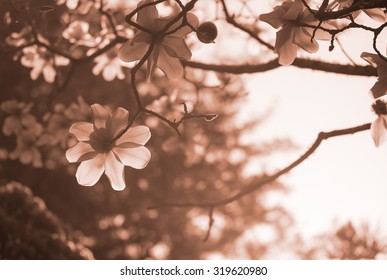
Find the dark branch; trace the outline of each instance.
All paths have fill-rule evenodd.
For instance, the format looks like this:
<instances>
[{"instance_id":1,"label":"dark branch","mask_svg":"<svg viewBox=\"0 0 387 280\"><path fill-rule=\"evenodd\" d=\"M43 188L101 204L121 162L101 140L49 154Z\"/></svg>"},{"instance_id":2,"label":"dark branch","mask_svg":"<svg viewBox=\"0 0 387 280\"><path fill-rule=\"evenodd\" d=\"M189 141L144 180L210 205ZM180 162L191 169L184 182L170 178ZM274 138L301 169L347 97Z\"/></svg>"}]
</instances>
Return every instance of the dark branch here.
<instances>
[{"instance_id":1,"label":"dark branch","mask_svg":"<svg viewBox=\"0 0 387 280\"><path fill-rule=\"evenodd\" d=\"M335 73L341 74L361 76L377 76L377 70L371 66L364 66L344 65L319 61L296 58L292 65L296 67L301 68L316 70ZM251 65L231 65L209 64L199 62L191 61L182 61L183 65L188 67L195 68L212 71L235 74L254 73L263 72L275 69L282 66L279 64L277 59L268 62L259 64Z\"/></svg>"}]
</instances>

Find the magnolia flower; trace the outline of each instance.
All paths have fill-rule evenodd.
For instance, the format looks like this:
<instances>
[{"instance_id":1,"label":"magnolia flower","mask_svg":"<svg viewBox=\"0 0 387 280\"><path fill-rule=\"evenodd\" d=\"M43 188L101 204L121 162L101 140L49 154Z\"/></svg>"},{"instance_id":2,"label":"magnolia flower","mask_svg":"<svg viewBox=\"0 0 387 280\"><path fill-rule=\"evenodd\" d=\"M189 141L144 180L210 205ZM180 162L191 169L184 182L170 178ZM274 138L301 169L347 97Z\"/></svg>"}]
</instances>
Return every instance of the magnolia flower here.
<instances>
[{"instance_id":1,"label":"magnolia flower","mask_svg":"<svg viewBox=\"0 0 387 280\"><path fill-rule=\"evenodd\" d=\"M288 65L292 64L296 57L298 48L299 47L310 53L314 53L318 51L319 47L318 42L313 38L312 40L313 29L306 27L300 26L300 24L311 24L316 23L314 16L306 8L300 0L296 0L294 1L285 1L279 6L274 7L274 10L270 13L260 15L259 19L270 24L272 26L277 29L281 27L283 28L276 33L276 40L274 50L279 56L279 63L282 65ZM328 40L330 37L329 33L320 30L316 30L315 38L323 40ZM325 27L330 24L324 23Z\"/></svg>"},{"instance_id":2,"label":"magnolia flower","mask_svg":"<svg viewBox=\"0 0 387 280\"><path fill-rule=\"evenodd\" d=\"M23 50L23 55L21 58L21 64L26 67L32 68L30 75L31 79L35 80L42 74L44 78L47 83L53 83L55 79L56 73L54 66L64 66L68 64L69 60L64 57L55 55L54 58L44 47L40 47L35 45L33 46L25 47Z\"/></svg>"},{"instance_id":3,"label":"magnolia flower","mask_svg":"<svg viewBox=\"0 0 387 280\"><path fill-rule=\"evenodd\" d=\"M371 18L377 21L384 23L386 20L386 16L384 12L381 8L375 8L371 9L366 9L360 11L356 11L352 13L352 17L355 18L359 15L361 11L362 11L366 14ZM336 0L332 2L331 6L333 7L338 4L339 10L341 10L352 6L354 2L354 0Z\"/></svg>"},{"instance_id":4,"label":"magnolia flower","mask_svg":"<svg viewBox=\"0 0 387 280\"><path fill-rule=\"evenodd\" d=\"M39 137L43 131L43 127L39 124L35 122L35 125L23 130L18 132L16 140L16 148L9 154L9 158L13 160L19 159L22 164L28 164L32 163L33 167L39 168L43 166L40 152L38 148L39 144Z\"/></svg>"},{"instance_id":5,"label":"magnolia flower","mask_svg":"<svg viewBox=\"0 0 387 280\"><path fill-rule=\"evenodd\" d=\"M383 96L383 97L376 99L375 103L372 105L375 112L378 116L376 120L371 124L371 134L373 138L376 147L380 146L383 143L387 141L387 95Z\"/></svg>"},{"instance_id":6,"label":"magnolia flower","mask_svg":"<svg viewBox=\"0 0 387 280\"><path fill-rule=\"evenodd\" d=\"M137 23L150 32L139 30L131 41L124 44L119 50L118 55L121 60L128 62L139 60L143 58L152 42L154 43L153 49L147 61L147 79L150 80L156 67L160 68L169 78L174 79L181 77L184 69L179 59L189 60L192 55L183 38L192 31L191 27L187 25L183 25L183 18L179 20L167 29L166 33L174 31L172 34L159 34L158 32L162 31L168 23L179 14L175 12L171 15L167 17L159 17L158 11L154 4L139 10L137 17ZM188 23L195 28L198 26L198 19L193 13L187 13L186 18ZM152 3L154 0L143 0L138 5L138 7L148 3Z\"/></svg>"},{"instance_id":7,"label":"magnolia flower","mask_svg":"<svg viewBox=\"0 0 387 280\"><path fill-rule=\"evenodd\" d=\"M62 36L66 39L71 43L77 46L81 46L81 45L89 47L93 47L94 46L98 43L94 37L89 34L89 23L82 21L74 21L63 31Z\"/></svg>"},{"instance_id":8,"label":"magnolia flower","mask_svg":"<svg viewBox=\"0 0 387 280\"><path fill-rule=\"evenodd\" d=\"M387 94L387 62L385 61L380 57L376 54L366 53L368 52L363 52L361 55L362 58L369 63L369 64L377 69L378 76L378 80L370 90L370 94L376 99L386 94Z\"/></svg>"},{"instance_id":9,"label":"magnolia flower","mask_svg":"<svg viewBox=\"0 0 387 280\"><path fill-rule=\"evenodd\" d=\"M83 122L77 122L70 127L70 133L74 135L79 142L74 146L66 151L66 159L71 163L76 162L81 162L77 170L76 175L77 180L80 185L89 186L95 185L103 173L106 174L114 190L123 190L125 187L124 166L130 166L137 169L143 169L148 163L151 156L149 150L144 145L149 139L151 135L148 127L142 126L130 127L118 140L114 139L123 132L128 124L128 120L129 112L119 106L113 114L112 114L105 108L98 104L91 105L93 116L93 123Z\"/></svg>"}]
</instances>

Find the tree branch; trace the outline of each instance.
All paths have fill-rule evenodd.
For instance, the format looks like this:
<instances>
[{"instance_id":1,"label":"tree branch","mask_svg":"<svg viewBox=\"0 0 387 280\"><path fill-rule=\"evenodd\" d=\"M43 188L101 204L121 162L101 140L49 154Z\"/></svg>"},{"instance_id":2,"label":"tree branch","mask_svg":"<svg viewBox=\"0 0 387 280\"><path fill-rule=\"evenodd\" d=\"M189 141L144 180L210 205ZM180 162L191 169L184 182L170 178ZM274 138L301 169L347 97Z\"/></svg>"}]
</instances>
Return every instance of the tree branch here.
<instances>
[{"instance_id":1,"label":"tree branch","mask_svg":"<svg viewBox=\"0 0 387 280\"><path fill-rule=\"evenodd\" d=\"M187 208L196 207L212 209L216 207L220 207L235 201L246 195L247 195L259 189L265 185L273 182L283 175L287 173L307 159L320 145L324 140L335 137L352 134L370 129L371 123L365 124L349 128L330 131L331 132L320 132L317 137L315 141L312 145L307 151L294 161L284 168L278 171L271 175L261 178L258 182L254 182L245 188L234 195L217 201L201 202L188 202L176 203L174 202L161 204L153 207L149 207L149 209L156 209L166 207L170 207Z\"/></svg>"},{"instance_id":2,"label":"tree branch","mask_svg":"<svg viewBox=\"0 0 387 280\"><path fill-rule=\"evenodd\" d=\"M377 76L377 70L371 66L363 66L345 65L319 61L297 58L296 58L292 66L309 69L341 74L361 76ZM263 72L275 69L283 66L278 63L278 59L275 59L268 62L259 64L251 65L232 65L210 64L192 61L182 61L183 65L188 67L211 71L226 73L236 74L255 73Z\"/></svg>"}]
</instances>

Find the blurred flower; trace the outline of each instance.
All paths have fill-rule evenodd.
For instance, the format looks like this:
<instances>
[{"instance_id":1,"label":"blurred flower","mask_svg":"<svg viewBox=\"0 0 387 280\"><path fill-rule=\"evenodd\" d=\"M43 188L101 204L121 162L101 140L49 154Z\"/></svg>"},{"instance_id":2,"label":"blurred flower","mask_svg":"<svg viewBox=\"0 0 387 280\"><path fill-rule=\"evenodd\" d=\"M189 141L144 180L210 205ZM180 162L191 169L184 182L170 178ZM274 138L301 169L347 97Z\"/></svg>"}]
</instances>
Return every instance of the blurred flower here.
<instances>
[{"instance_id":1,"label":"blurred flower","mask_svg":"<svg viewBox=\"0 0 387 280\"><path fill-rule=\"evenodd\" d=\"M94 2L96 1L80 0L57 0L57 4L59 5L66 4L66 7L71 10L75 10L76 9L78 13L84 15L88 13L95 3Z\"/></svg>"},{"instance_id":2,"label":"blurred flower","mask_svg":"<svg viewBox=\"0 0 387 280\"><path fill-rule=\"evenodd\" d=\"M369 63L369 64L377 69L378 76L378 80L375 84L370 90L371 95L376 99L386 94L387 94L387 62L385 61L380 57L376 54L372 54L367 52L363 52L361 55L362 58Z\"/></svg>"},{"instance_id":3,"label":"blurred flower","mask_svg":"<svg viewBox=\"0 0 387 280\"><path fill-rule=\"evenodd\" d=\"M131 127L124 133L123 133L128 123L129 112L120 107L112 114L105 108L98 104L91 105L93 116L93 123L83 122L74 123L70 128L70 132L76 137L79 142L74 146L66 151L66 157L69 162L81 162L76 173L76 177L80 185L91 186L97 182L103 173L106 174L114 190L123 190L125 187L124 166L130 166L137 169L143 169L148 163L151 156L149 150L144 145L149 139L151 135L148 127L144 126ZM114 139L122 133L124 134L116 140Z\"/></svg>"},{"instance_id":4,"label":"blurred flower","mask_svg":"<svg viewBox=\"0 0 387 280\"><path fill-rule=\"evenodd\" d=\"M90 108L89 104L86 103L82 97L83 96L78 96L77 99L77 103L73 103L69 106L63 106L63 113L68 120L77 121L81 120L85 120L88 118L89 114Z\"/></svg>"},{"instance_id":5,"label":"blurred flower","mask_svg":"<svg viewBox=\"0 0 387 280\"><path fill-rule=\"evenodd\" d=\"M282 65L288 65L292 64L296 57L298 48L299 47L310 53L318 52L319 46L315 39L326 40L330 40L330 34L326 32L319 30L316 31L315 38L312 39L313 29L306 27L300 26L300 24L310 24L317 23L313 15L306 8L300 0L296 0L294 1L285 1L279 6L274 7L274 10L270 13L260 15L259 19L269 24L277 29L281 27L283 28L276 33L276 40L274 50L279 55L279 63ZM330 23L324 22L323 25L327 26Z\"/></svg>"},{"instance_id":6,"label":"blurred flower","mask_svg":"<svg viewBox=\"0 0 387 280\"><path fill-rule=\"evenodd\" d=\"M64 30L62 34L63 38L67 39L68 41L76 46L83 46L92 47L97 46L98 42L89 32L89 23L84 21L80 21L78 20L73 22Z\"/></svg>"},{"instance_id":7,"label":"blurred flower","mask_svg":"<svg viewBox=\"0 0 387 280\"><path fill-rule=\"evenodd\" d=\"M383 96L383 97L376 99L375 103L373 104L373 108L375 112L378 116L376 120L371 124L371 134L373 138L376 147L380 146L382 144L387 141L387 95Z\"/></svg>"},{"instance_id":8,"label":"blurred flower","mask_svg":"<svg viewBox=\"0 0 387 280\"><path fill-rule=\"evenodd\" d=\"M101 55L96 57L94 60L96 63L92 70L93 74L97 76L102 73L103 78L107 81L112 81L116 78L122 81L125 77L123 70L124 67L128 67L127 63L120 60L117 55L118 48L113 48Z\"/></svg>"},{"instance_id":9,"label":"blurred flower","mask_svg":"<svg viewBox=\"0 0 387 280\"><path fill-rule=\"evenodd\" d=\"M67 148L68 136L69 121L65 118L63 114L59 113L53 113L48 120L46 127L45 134L41 135L47 145L54 146L59 144L62 148Z\"/></svg>"},{"instance_id":10,"label":"blurred flower","mask_svg":"<svg viewBox=\"0 0 387 280\"><path fill-rule=\"evenodd\" d=\"M384 11L380 8L375 8L371 9L367 9L356 11L351 14L353 18L356 18L361 12L362 11L366 14L371 18L375 20L383 23L386 21L386 17ZM340 11L341 10L347 8L351 6L352 6L355 1L353 0L334 0L331 5L331 6L338 5Z\"/></svg>"},{"instance_id":11,"label":"blurred flower","mask_svg":"<svg viewBox=\"0 0 387 280\"><path fill-rule=\"evenodd\" d=\"M30 26L26 26L22 28L20 32L13 32L8 36L5 38L5 42L9 45L15 47L19 47L23 45L32 41L33 39L32 33L32 29Z\"/></svg>"},{"instance_id":12,"label":"blurred flower","mask_svg":"<svg viewBox=\"0 0 387 280\"><path fill-rule=\"evenodd\" d=\"M38 149L39 143L38 139L43 130L43 128L40 124L36 123L27 129L21 130L23 131L18 132L16 142L17 145L14 151L10 152L9 157L11 160L19 159L22 164L28 164L32 163L33 167L37 168L42 167L42 161L40 152Z\"/></svg>"},{"instance_id":13,"label":"blurred flower","mask_svg":"<svg viewBox=\"0 0 387 280\"><path fill-rule=\"evenodd\" d=\"M190 26L183 24L183 18L179 20L167 29L166 33L173 31L175 32L166 35L157 33L164 29L166 25L178 15L178 11L167 17L159 17L158 11L155 5L151 5L139 10L137 17L137 23L151 32L138 31L132 40L124 44L121 48L118 53L119 58L126 62L141 60L146 53L151 43L154 43L154 47L147 61L147 78L149 82L157 66L171 79L178 79L183 73L183 67L179 59L189 60L192 55L183 38L192 31ZM198 25L198 18L193 13L187 13L186 18L188 23L196 29ZM143 0L138 5L138 7L148 3L152 3L154 0Z\"/></svg>"},{"instance_id":14,"label":"blurred flower","mask_svg":"<svg viewBox=\"0 0 387 280\"><path fill-rule=\"evenodd\" d=\"M32 107L31 103L27 104L23 102L19 102L14 99L3 102L0 107L1 111L7 114L11 114L4 121L3 127L3 131L4 135L9 136L13 134L16 134L22 130L23 126L28 127L32 123L36 122L35 117L29 113Z\"/></svg>"},{"instance_id":15,"label":"blurred flower","mask_svg":"<svg viewBox=\"0 0 387 280\"><path fill-rule=\"evenodd\" d=\"M136 0L128 0L124 1L120 0L106 0L104 4L104 7L110 9L120 11L131 9L135 9L136 5L139 2Z\"/></svg>"},{"instance_id":16,"label":"blurred flower","mask_svg":"<svg viewBox=\"0 0 387 280\"><path fill-rule=\"evenodd\" d=\"M63 66L67 65L70 61L66 58L58 55L53 56L43 47L38 46L34 45L35 46L30 46L23 49L23 55L21 58L21 64L26 67L31 68L30 76L32 80L36 80L42 73L46 82L53 83L55 79L56 73L55 66Z\"/></svg>"},{"instance_id":17,"label":"blurred flower","mask_svg":"<svg viewBox=\"0 0 387 280\"><path fill-rule=\"evenodd\" d=\"M166 259L170 253L171 251L170 245L169 245L165 242L161 241L157 243L151 248L150 247L149 253L153 259Z\"/></svg>"}]
</instances>

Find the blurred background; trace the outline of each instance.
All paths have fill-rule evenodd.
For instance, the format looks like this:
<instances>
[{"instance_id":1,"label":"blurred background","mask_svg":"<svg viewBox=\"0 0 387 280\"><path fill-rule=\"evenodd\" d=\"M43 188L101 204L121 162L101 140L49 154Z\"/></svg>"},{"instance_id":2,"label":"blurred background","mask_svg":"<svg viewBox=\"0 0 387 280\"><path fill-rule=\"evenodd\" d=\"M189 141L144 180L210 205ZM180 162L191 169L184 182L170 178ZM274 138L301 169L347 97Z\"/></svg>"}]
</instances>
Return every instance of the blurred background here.
<instances>
[{"instance_id":1,"label":"blurred background","mask_svg":"<svg viewBox=\"0 0 387 280\"><path fill-rule=\"evenodd\" d=\"M153 157L144 170L125 169L127 188L121 192L114 191L105 176L93 187L79 186L75 178L76 164L69 164L64 156L67 149L76 142L67 131L73 122L91 120L90 104L100 103L113 109L120 106L134 113L136 105L131 89L130 64L120 62L116 56L119 44L101 55L75 63L45 47L31 44L36 38L74 57L86 57L111 42L113 33L108 17L100 11L100 1L83 0L51 1L46 0L28 1L11 0L0 2L0 90L0 259L212 259L217 258L250 259L376 259L386 258L387 209L383 200L386 196L385 176L387 167L384 163L386 146L376 150L368 132L328 140L313 156L285 177L231 203L215 208L211 219L208 209L197 207L156 207L165 203L207 202L229 197L250 184L285 166L295 159L312 143L319 132L359 125L373 120L368 93L376 77L351 77L289 67L252 75L232 75L185 67L184 78L175 81L169 80L160 72L156 72L152 83L145 82L145 68L137 74L137 87L144 105L170 120L178 120L184 116L183 101L189 112L218 114L214 120L195 119L184 122L180 128L181 139L172 128L153 116L141 114L134 125L148 125L153 135L146 145ZM194 60L209 63L239 64L264 62L276 56L225 22L219 1L199 1L194 11L201 21L213 21L218 27L219 34L215 44L201 44L193 33L187 38ZM273 40L274 31L256 19L258 14L271 11L275 1L258 5L256 1L230 1L229 7L241 22L268 40ZM120 36L130 39L134 33L124 17L137 6L138 1L105 0L103 10L109 13ZM358 38L363 38L363 48L356 46L349 52L354 57L372 48L372 38L361 33L349 33L342 42L350 47ZM328 54L328 44L320 44L321 54L338 63L348 63L348 55L338 48ZM173 0L158 6L161 14L171 12ZM311 58L309 54L300 53L302 57Z\"/></svg>"}]
</instances>

